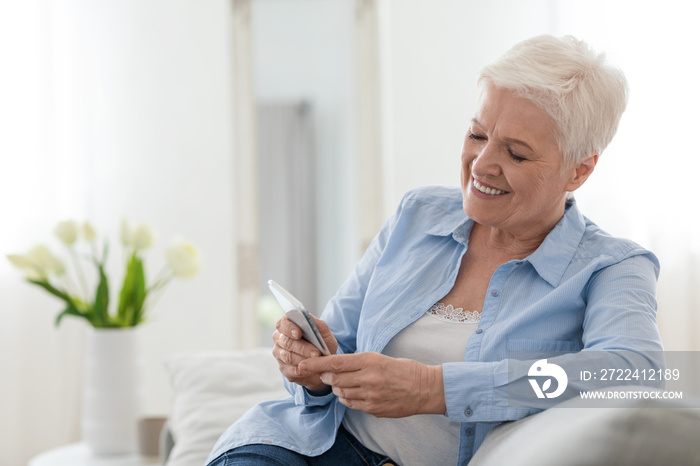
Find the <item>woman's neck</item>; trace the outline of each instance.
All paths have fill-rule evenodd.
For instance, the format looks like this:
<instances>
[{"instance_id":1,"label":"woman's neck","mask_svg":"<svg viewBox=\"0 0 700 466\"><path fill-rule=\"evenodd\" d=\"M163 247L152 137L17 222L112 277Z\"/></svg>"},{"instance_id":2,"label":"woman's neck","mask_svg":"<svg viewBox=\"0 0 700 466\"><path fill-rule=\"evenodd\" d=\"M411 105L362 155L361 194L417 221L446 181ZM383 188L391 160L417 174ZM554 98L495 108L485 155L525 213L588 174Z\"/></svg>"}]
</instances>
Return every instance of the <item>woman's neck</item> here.
<instances>
[{"instance_id":1,"label":"woman's neck","mask_svg":"<svg viewBox=\"0 0 700 466\"><path fill-rule=\"evenodd\" d=\"M535 234L530 234L518 235L508 231L475 223L470 234L470 245L489 251L489 254L494 254L508 260L523 259L531 254L539 247L551 230L552 229L543 230Z\"/></svg>"}]
</instances>

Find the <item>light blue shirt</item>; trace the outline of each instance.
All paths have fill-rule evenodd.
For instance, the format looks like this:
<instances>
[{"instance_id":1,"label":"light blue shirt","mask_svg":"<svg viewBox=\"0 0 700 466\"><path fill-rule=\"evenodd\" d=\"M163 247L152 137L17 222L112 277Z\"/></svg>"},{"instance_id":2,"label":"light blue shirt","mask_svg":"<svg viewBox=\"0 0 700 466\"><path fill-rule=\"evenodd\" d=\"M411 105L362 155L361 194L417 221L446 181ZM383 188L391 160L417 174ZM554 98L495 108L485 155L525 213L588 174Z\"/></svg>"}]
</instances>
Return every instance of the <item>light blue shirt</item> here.
<instances>
[{"instance_id":1,"label":"light blue shirt","mask_svg":"<svg viewBox=\"0 0 700 466\"><path fill-rule=\"evenodd\" d=\"M463 362L442 364L447 416L461 424L459 464L465 466L490 430L501 422L522 418L540 409L511 407L496 402L497 392L510 383L507 366L508 351L554 351L577 352L582 350L659 351L663 350L656 320L656 282L660 265L654 255L631 241L612 237L584 217L573 203L536 251L523 260L506 262L497 268L490 281L478 328L468 341ZM407 193L394 215L387 221L355 269L326 307L322 316L338 340L340 353L380 352L396 334L415 321L453 288L463 255L467 249L473 221L463 212L461 190L456 187L423 187ZM260 403L248 412L222 435L210 455L208 462L237 446L254 443L272 443L313 457L330 448L346 409L333 394L319 397L311 396L303 387L284 381L292 396L283 400ZM578 380L568 381L575 389ZM439 335L431 336L439 345Z\"/></svg>"}]
</instances>

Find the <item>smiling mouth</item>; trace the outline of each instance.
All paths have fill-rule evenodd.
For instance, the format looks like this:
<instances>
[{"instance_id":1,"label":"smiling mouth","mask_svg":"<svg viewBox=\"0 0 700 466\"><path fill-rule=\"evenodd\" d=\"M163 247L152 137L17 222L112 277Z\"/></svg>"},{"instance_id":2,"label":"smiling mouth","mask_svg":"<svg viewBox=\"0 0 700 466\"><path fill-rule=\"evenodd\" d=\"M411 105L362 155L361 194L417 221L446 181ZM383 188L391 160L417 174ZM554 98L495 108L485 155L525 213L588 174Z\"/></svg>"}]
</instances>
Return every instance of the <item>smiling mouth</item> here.
<instances>
[{"instance_id":1,"label":"smiling mouth","mask_svg":"<svg viewBox=\"0 0 700 466\"><path fill-rule=\"evenodd\" d=\"M492 195L500 195L507 194L507 191L499 190L494 188L486 187L482 185L475 180L473 180L473 186L479 191L485 194Z\"/></svg>"}]
</instances>

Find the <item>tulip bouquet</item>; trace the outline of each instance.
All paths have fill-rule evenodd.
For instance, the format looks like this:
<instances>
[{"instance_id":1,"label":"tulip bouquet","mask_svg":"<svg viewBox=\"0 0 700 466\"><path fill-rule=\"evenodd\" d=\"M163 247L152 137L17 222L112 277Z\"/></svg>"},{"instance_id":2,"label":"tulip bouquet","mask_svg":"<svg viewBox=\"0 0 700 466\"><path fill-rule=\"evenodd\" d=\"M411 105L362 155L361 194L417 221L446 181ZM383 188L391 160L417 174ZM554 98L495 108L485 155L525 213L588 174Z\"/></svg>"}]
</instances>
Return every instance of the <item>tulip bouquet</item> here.
<instances>
[{"instance_id":1,"label":"tulip bouquet","mask_svg":"<svg viewBox=\"0 0 700 466\"><path fill-rule=\"evenodd\" d=\"M66 315L84 318L95 328L133 327L145 321L147 307L152 304L153 297L176 277L185 278L193 276L199 270L199 255L193 245L177 237L172 240L166 251L166 264L151 284L147 285L143 253L154 241L154 232L146 223L132 227L124 220L122 224L121 239L124 247L126 268L115 311L110 312L110 285L105 268L108 252L108 243L105 239L99 246L95 229L88 223L83 224L70 220L58 224L54 233L68 250L72 265L69 269L65 262L54 255L46 246L37 245L23 255L12 254L7 256L10 262L24 272L26 280L64 301L66 306L54 321L57 326ZM84 268L84 263L92 264L96 290L91 291Z\"/></svg>"}]
</instances>

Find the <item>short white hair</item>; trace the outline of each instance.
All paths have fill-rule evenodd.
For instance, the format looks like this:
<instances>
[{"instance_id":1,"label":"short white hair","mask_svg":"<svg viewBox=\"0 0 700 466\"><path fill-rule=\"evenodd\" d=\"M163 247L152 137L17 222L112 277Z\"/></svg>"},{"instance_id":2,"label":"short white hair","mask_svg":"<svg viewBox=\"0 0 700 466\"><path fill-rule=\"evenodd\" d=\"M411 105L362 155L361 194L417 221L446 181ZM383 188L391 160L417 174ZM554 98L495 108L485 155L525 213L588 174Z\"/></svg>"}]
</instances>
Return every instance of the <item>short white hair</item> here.
<instances>
[{"instance_id":1,"label":"short white hair","mask_svg":"<svg viewBox=\"0 0 700 466\"><path fill-rule=\"evenodd\" d=\"M488 83L512 91L518 96L530 100L546 112L554 122L555 128L554 138L562 154L564 167L571 167L595 154L601 154L616 133L620 119L627 105L628 93L627 81L622 71L608 63L604 53L597 53L586 43L571 36L558 37L542 35L518 43L495 62L483 68L477 82L482 93Z\"/></svg>"}]
</instances>

